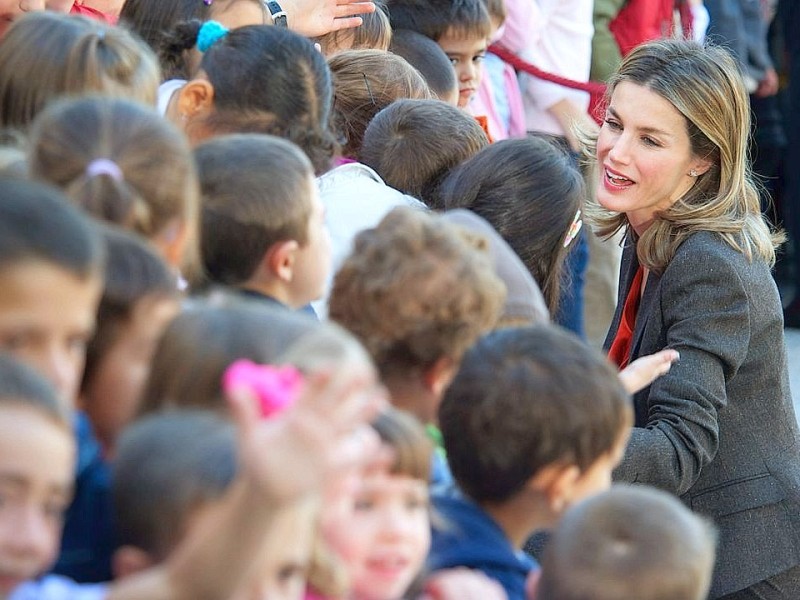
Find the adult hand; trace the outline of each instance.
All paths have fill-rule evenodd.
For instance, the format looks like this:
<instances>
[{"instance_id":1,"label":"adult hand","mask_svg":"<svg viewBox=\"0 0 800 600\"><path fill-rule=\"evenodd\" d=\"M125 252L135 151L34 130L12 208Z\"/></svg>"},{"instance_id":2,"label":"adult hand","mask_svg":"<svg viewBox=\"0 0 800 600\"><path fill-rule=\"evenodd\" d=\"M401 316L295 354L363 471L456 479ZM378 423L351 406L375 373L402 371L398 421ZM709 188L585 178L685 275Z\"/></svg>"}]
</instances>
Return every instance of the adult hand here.
<instances>
[{"instance_id":1,"label":"adult hand","mask_svg":"<svg viewBox=\"0 0 800 600\"><path fill-rule=\"evenodd\" d=\"M760 82L754 94L757 97L762 98L774 95L778 92L779 86L779 81L775 69L769 68Z\"/></svg>"},{"instance_id":2,"label":"adult hand","mask_svg":"<svg viewBox=\"0 0 800 600\"><path fill-rule=\"evenodd\" d=\"M362 24L362 19L359 15L370 13L376 10L375 4L368 0L286 0L281 3L284 10L287 14L287 21L290 28L297 33L310 37L316 37L334 31L356 27Z\"/></svg>"},{"instance_id":3,"label":"adult hand","mask_svg":"<svg viewBox=\"0 0 800 600\"><path fill-rule=\"evenodd\" d=\"M667 349L653 354L641 357L630 364L618 374L624 386L628 393L633 394L646 387L659 377L665 374L669 371L672 364L679 359L679 354L676 350Z\"/></svg>"}]
</instances>

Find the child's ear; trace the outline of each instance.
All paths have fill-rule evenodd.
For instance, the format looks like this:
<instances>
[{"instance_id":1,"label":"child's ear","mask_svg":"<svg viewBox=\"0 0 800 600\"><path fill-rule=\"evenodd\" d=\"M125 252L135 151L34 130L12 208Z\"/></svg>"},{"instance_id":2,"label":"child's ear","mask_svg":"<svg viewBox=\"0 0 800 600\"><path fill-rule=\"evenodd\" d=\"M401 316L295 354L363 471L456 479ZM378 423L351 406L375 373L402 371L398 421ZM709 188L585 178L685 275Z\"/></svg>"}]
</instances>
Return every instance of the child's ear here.
<instances>
[{"instance_id":1,"label":"child's ear","mask_svg":"<svg viewBox=\"0 0 800 600\"><path fill-rule=\"evenodd\" d=\"M571 502L573 488L581 476L581 472L577 465L571 464L558 464L549 465L542 469L528 482L528 486L543 496L551 513L557 517L564 511Z\"/></svg>"},{"instance_id":2,"label":"child's ear","mask_svg":"<svg viewBox=\"0 0 800 600\"><path fill-rule=\"evenodd\" d=\"M123 545L116 550L112 557L112 573L115 580L117 580L137 574L155 565L156 563L149 553L137 547L128 545Z\"/></svg>"},{"instance_id":3,"label":"child's ear","mask_svg":"<svg viewBox=\"0 0 800 600\"><path fill-rule=\"evenodd\" d=\"M205 112L209 112L212 108L214 99L214 89L210 82L206 79L198 78L190 81L180 89L177 102L177 109L178 113L182 119L188 119Z\"/></svg>"},{"instance_id":4,"label":"child's ear","mask_svg":"<svg viewBox=\"0 0 800 600\"><path fill-rule=\"evenodd\" d=\"M456 362L451 357L441 357L435 361L435 363L425 371L423 375L425 386L435 397L440 398L456 374L457 368Z\"/></svg>"},{"instance_id":5,"label":"child's ear","mask_svg":"<svg viewBox=\"0 0 800 600\"><path fill-rule=\"evenodd\" d=\"M296 261L296 255L300 247L298 242L294 240L288 240L273 244L266 252L264 263L269 274L285 283L290 283L294 277L294 268Z\"/></svg>"},{"instance_id":6,"label":"child's ear","mask_svg":"<svg viewBox=\"0 0 800 600\"><path fill-rule=\"evenodd\" d=\"M164 229L157 234L153 240L160 254L168 265L177 269L182 266L188 235L188 228L185 222L177 218L170 221Z\"/></svg>"}]
</instances>

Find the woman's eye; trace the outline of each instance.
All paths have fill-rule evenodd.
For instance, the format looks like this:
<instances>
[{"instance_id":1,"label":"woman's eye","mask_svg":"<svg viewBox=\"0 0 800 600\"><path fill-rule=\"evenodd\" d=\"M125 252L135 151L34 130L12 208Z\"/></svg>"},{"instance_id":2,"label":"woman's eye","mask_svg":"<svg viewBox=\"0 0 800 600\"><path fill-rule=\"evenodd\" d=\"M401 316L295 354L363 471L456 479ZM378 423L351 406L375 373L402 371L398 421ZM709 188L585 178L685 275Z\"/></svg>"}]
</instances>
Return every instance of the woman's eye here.
<instances>
[{"instance_id":1,"label":"woman's eye","mask_svg":"<svg viewBox=\"0 0 800 600\"><path fill-rule=\"evenodd\" d=\"M642 138L642 140L645 145L656 147L660 146L660 145L657 141L652 138L646 136Z\"/></svg>"},{"instance_id":2,"label":"woman's eye","mask_svg":"<svg viewBox=\"0 0 800 600\"><path fill-rule=\"evenodd\" d=\"M608 118L606 118L604 122L608 127L610 129L615 130L619 130L621 129L621 125L616 121L612 119Z\"/></svg>"}]
</instances>

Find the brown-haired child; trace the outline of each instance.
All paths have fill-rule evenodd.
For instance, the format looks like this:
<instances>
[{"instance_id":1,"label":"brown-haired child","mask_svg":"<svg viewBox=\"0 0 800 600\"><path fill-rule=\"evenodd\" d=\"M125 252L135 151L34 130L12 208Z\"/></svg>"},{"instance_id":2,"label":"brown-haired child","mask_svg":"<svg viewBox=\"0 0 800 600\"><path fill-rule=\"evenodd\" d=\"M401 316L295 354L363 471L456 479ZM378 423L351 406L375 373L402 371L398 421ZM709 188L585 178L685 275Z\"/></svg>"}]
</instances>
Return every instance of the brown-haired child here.
<instances>
[{"instance_id":1,"label":"brown-haired child","mask_svg":"<svg viewBox=\"0 0 800 600\"><path fill-rule=\"evenodd\" d=\"M271 304L297 309L320 297L330 268L330 241L310 162L300 149L284 139L256 134L241 134L214 139L200 146L195 153L199 172L202 198L201 253L204 268L211 282L239 289L244 294Z\"/></svg>"},{"instance_id":2,"label":"brown-haired child","mask_svg":"<svg viewBox=\"0 0 800 600\"><path fill-rule=\"evenodd\" d=\"M526 596L526 581L536 565L520 552L528 537L537 530L553 527L567 506L610 486L612 471L623 455L633 418L628 395L606 357L591 349L569 333L547 324L526 328L498 330L484 337L464 356L459 371L445 393L439 411L439 422L450 469L461 493L435 495L434 505L447 524L435 529L429 565L432 570L462 566L480 570L502 583L510 600L523 600Z\"/></svg>"},{"instance_id":3,"label":"brown-haired child","mask_svg":"<svg viewBox=\"0 0 800 600\"><path fill-rule=\"evenodd\" d=\"M384 218L376 228L362 232L356 239L353 251L335 277L329 304L331 318L347 328L364 344L374 361L395 405L412 413L423 423L435 423L438 403L463 354L480 335L493 327L500 315L505 295L504 286L495 274L487 256L468 240L461 229L434 215L408 209L395 209Z\"/></svg>"},{"instance_id":4,"label":"brown-haired child","mask_svg":"<svg viewBox=\"0 0 800 600\"><path fill-rule=\"evenodd\" d=\"M474 155L489 143L483 130L477 121L459 109L437 100L399 100L377 114L366 129L359 159L378 173L388 185L423 201L431 208L442 208L440 186L452 169Z\"/></svg>"}]
</instances>

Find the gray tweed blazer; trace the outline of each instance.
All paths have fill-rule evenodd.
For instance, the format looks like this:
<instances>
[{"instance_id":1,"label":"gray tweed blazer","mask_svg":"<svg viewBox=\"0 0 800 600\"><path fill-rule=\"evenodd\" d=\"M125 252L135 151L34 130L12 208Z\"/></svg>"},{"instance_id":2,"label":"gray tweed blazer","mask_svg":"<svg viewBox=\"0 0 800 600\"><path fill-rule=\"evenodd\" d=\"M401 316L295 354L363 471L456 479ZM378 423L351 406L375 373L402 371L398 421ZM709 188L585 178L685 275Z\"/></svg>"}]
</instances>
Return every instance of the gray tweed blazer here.
<instances>
[{"instance_id":1,"label":"gray tweed blazer","mask_svg":"<svg viewBox=\"0 0 800 600\"><path fill-rule=\"evenodd\" d=\"M635 426L623 461L614 474L616 480L653 485L678 495L690 508L712 519L719 531L718 553L710 598L726 595L800 564L800 437L789 388L781 305L768 265L759 260L750 262L715 233L701 232L687 238L661 276L650 273L640 305L632 341L632 359L669 347L679 351L680 359L665 376L634 396ZM634 245L630 240L624 249L617 310L605 345L609 347L616 333L624 301L638 265Z\"/></svg>"}]
</instances>

